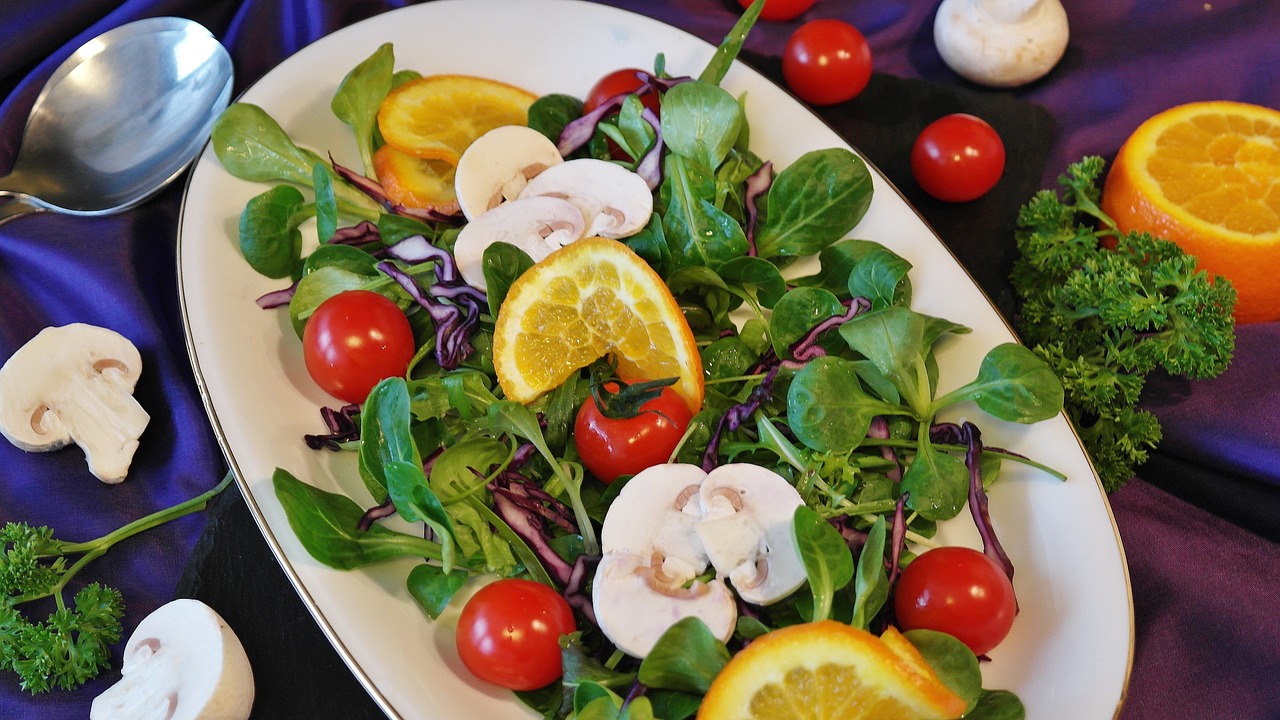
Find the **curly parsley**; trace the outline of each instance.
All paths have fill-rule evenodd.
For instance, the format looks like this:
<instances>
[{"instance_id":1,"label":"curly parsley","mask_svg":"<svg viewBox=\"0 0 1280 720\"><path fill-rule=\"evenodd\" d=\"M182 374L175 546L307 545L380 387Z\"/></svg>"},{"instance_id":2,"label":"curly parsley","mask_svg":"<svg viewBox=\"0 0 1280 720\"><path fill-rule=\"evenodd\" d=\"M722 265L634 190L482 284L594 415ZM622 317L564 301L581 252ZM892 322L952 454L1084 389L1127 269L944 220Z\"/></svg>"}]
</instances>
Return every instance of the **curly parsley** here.
<instances>
[{"instance_id":1,"label":"curly parsley","mask_svg":"<svg viewBox=\"0 0 1280 720\"><path fill-rule=\"evenodd\" d=\"M1156 369L1193 379L1213 377L1224 371L1233 357L1235 341L1233 313L1237 294L1228 279L1196 270L1196 260L1171 242L1145 233L1122 233L1099 206L1103 159L1087 156L1058 179L1065 196L1042 189L1019 212L1016 235L1019 254L1009 278L1022 303L1018 326L1025 342L1052 367L1064 383L1066 412L1079 433L1107 491L1115 491L1127 481L1161 439L1161 426L1152 414L1136 407L1147 376Z\"/></svg>"},{"instance_id":2,"label":"curly parsley","mask_svg":"<svg viewBox=\"0 0 1280 720\"><path fill-rule=\"evenodd\" d=\"M95 676L110 663L110 645L121 639L124 604L119 591L93 582L78 590L69 605L62 594L74 576L84 567L122 540L174 519L203 509L209 500L228 486L234 477L229 473L215 488L192 499L137 520L92 542L74 543L55 539L51 528L11 522L0 528L0 671L7 670L17 674L22 688L35 695L55 688L73 689ZM30 621L17 606L52 597L56 607L45 621Z\"/></svg>"}]
</instances>

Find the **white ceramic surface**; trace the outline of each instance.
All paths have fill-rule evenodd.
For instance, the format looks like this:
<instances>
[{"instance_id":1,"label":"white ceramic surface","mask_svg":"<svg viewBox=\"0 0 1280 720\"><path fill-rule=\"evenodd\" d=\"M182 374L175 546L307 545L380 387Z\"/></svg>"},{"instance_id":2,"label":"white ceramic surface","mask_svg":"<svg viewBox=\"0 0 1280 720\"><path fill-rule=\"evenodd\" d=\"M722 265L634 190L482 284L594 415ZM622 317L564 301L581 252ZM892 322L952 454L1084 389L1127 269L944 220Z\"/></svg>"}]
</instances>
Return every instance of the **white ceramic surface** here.
<instances>
[{"instance_id":1,"label":"white ceramic surface","mask_svg":"<svg viewBox=\"0 0 1280 720\"><path fill-rule=\"evenodd\" d=\"M285 312L260 310L253 299L282 285L254 273L237 252L237 221L246 201L266 186L232 178L207 148L192 172L182 212L179 241L181 295L191 357L212 423L261 529L316 620L365 687L391 718L424 719L531 717L510 695L469 679L454 654L448 622L430 623L403 588L410 561L350 572L331 570L312 560L297 542L272 491L270 478L277 465L321 488L367 498L349 457L309 451L301 436L322 430L318 407L336 403L311 383ZM998 422L973 408L961 409L984 429L984 442L1025 453L1068 474L1066 483L1026 468L1007 472L991 493L991 513L1014 564L1021 611L1012 633L983 667L986 686L1016 691L1033 720L1092 720L1116 717L1127 685L1133 645L1132 603L1123 552L1106 499L1071 427L1062 417L1027 428ZM397 68L489 76L542 93L561 92L582 96L602 73L624 66L648 67L661 51L672 74L699 74L714 49L693 36L650 19L606 6L563 0L443 0L382 14L321 39L272 70L240 99L263 106L297 142L355 168L360 164L349 131L329 111L329 102L345 73L385 42L394 42ZM915 309L968 324L975 332L950 341L942 355L944 391L971 379L985 350L1013 335L977 286L909 205L877 173L872 208L851 235L880 241L914 263ZM781 168L809 149L845 145L840 137L768 80L739 63L722 84L736 95L746 90L754 150ZM945 541L978 546L971 522L964 516L941 531Z\"/></svg>"}]
</instances>

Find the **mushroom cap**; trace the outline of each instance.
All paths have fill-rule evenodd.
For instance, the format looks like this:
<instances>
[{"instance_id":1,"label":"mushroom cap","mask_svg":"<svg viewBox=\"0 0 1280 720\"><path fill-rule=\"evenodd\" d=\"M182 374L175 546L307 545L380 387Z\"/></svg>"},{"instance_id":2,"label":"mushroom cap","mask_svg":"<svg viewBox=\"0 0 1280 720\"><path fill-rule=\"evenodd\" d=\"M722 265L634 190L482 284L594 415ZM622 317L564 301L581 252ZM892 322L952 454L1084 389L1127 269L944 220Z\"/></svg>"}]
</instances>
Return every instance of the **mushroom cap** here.
<instances>
[{"instance_id":1,"label":"mushroom cap","mask_svg":"<svg viewBox=\"0 0 1280 720\"><path fill-rule=\"evenodd\" d=\"M586 227L585 234L617 239L635 234L647 225L653 209L653 196L645 180L638 175L615 163L593 158L577 158L548 168L530 180L519 197L544 196L560 197L573 203L582 213Z\"/></svg>"},{"instance_id":2,"label":"mushroom cap","mask_svg":"<svg viewBox=\"0 0 1280 720\"><path fill-rule=\"evenodd\" d=\"M123 655L122 678L92 701L90 720L151 720L248 720L252 708L255 691L251 666L240 641L219 614L199 600L178 599L159 607L140 623L126 644Z\"/></svg>"},{"instance_id":3,"label":"mushroom cap","mask_svg":"<svg viewBox=\"0 0 1280 720\"><path fill-rule=\"evenodd\" d=\"M593 606L599 626L621 651L634 657L643 657L649 653L663 633L681 619L696 616L704 622L714 636L727 643L736 627L737 607L732 594L718 577L705 583L696 582L688 588L683 588L680 583L668 583L655 578L655 570L645 558L629 554L613 553L605 555L597 569L593 584Z\"/></svg>"},{"instance_id":4,"label":"mushroom cap","mask_svg":"<svg viewBox=\"0 0 1280 720\"><path fill-rule=\"evenodd\" d=\"M142 369L141 354L127 338L112 330L82 323L76 323L44 329L19 349L0 368L0 433L16 446L28 451L52 451L74 442L84 450L91 473L106 483L123 481L149 416L132 395Z\"/></svg>"},{"instance_id":5,"label":"mushroom cap","mask_svg":"<svg viewBox=\"0 0 1280 720\"><path fill-rule=\"evenodd\" d=\"M807 576L793 532L794 510L804 503L797 490L782 476L764 467L746 463L720 465L709 474L700 489L700 500L704 510L703 520L696 527L696 532L711 563L721 577L727 577L743 600L762 606L777 602L803 585Z\"/></svg>"},{"instance_id":6,"label":"mushroom cap","mask_svg":"<svg viewBox=\"0 0 1280 720\"><path fill-rule=\"evenodd\" d=\"M503 202L516 199L529 180L550 166L562 163L563 159L554 143L540 132L526 126L508 125L494 128L474 140L460 156L454 179L455 191L460 208L467 219L472 220Z\"/></svg>"},{"instance_id":7,"label":"mushroom cap","mask_svg":"<svg viewBox=\"0 0 1280 720\"><path fill-rule=\"evenodd\" d=\"M1047 74L1063 56L1069 39L1069 30L1066 12L1059 0L943 0L935 16L934 39L939 55L952 70L973 82L994 87L1012 87L1028 83Z\"/></svg>"},{"instance_id":8,"label":"mushroom cap","mask_svg":"<svg viewBox=\"0 0 1280 720\"><path fill-rule=\"evenodd\" d=\"M480 215L463 227L455 241L454 254L460 274L469 285L484 290L488 288L483 271L483 253L494 242L505 242L520 248L536 262L541 260L557 249L575 241L583 236L584 221L580 211L568 201L554 197L530 197L503 203Z\"/></svg>"}]
</instances>

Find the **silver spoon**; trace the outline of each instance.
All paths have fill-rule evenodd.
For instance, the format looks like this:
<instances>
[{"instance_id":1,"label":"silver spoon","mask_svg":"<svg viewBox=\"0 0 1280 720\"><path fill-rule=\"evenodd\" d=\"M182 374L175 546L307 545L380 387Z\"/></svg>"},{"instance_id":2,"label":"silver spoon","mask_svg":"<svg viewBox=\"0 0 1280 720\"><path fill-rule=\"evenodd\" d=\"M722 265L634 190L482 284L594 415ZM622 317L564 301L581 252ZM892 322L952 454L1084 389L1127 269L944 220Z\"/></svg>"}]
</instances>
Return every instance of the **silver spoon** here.
<instances>
[{"instance_id":1,"label":"silver spoon","mask_svg":"<svg viewBox=\"0 0 1280 720\"><path fill-rule=\"evenodd\" d=\"M126 210L146 200L178 176L194 158L208 138L213 122L230 100L233 72L229 54L207 29L192 21L171 16L141 20L117 27L84 44L55 70L34 102L12 173L0 179L0 224L34 212L49 211L86 216L110 214Z\"/></svg>"}]
</instances>

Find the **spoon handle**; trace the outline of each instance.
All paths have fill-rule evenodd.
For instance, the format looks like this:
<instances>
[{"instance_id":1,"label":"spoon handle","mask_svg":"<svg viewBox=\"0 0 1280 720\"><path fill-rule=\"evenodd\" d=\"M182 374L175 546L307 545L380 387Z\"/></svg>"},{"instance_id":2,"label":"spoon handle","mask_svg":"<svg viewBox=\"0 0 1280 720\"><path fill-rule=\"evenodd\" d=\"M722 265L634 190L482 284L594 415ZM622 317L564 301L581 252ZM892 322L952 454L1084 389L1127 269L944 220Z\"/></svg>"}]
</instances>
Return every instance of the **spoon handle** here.
<instances>
[{"instance_id":1,"label":"spoon handle","mask_svg":"<svg viewBox=\"0 0 1280 720\"><path fill-rule=\"evenodd\" d=\"M12 220L29 214L46 211L43 207L31 202L28 197L23 194L4 190L0 190L0 226Z\"/></svg>"}]
</instances>

